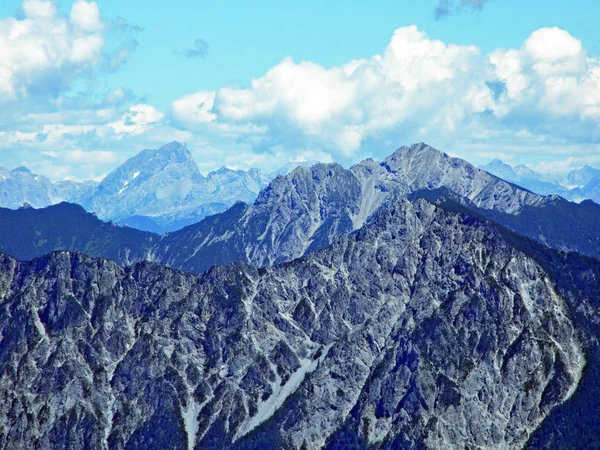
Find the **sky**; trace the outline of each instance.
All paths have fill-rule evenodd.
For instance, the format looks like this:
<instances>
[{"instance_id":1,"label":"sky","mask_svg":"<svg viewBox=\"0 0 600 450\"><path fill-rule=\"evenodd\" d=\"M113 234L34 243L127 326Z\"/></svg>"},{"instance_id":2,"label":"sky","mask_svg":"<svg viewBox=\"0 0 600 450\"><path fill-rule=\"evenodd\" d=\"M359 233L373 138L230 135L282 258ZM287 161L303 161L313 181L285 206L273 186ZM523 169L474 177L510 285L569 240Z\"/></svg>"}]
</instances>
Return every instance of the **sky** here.
<instances>
[{"instance_id":1,"label":"sky","mask_svg":"<svg viewBox=\"0 0 600 450\"><path fill-rule=\"evenodd\" d=\"M0 0L0 167L24 166L53 180L100 178L144 148L156 148L174 140L187 144L203 173L221 167L274 169L292 160L336 161L346 166L368 157L382 159L400 146L422 141L448 153L482 165L497 157L511 164L524 164L545 172L562 173L585 164L600 167L600 41L595 18L600 17L600 3L595 0L528 0L379 0L375 2L328 1L276 2L271 0L206 2L189 0L97 1Z\"/></svg>"}]
</instances>

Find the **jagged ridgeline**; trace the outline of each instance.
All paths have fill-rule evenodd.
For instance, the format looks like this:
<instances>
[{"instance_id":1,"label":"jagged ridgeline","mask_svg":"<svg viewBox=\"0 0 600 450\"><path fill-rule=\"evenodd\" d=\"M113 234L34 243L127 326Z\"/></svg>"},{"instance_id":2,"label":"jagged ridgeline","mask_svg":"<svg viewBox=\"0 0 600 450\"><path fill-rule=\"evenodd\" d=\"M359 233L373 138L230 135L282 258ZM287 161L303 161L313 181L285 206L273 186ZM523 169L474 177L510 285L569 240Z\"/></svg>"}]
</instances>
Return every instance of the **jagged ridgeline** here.
<instances>
[{"instance_id":1,"label":"jagged ridgeline","mask_svg":"<svg viewBox=\"0 0 600 450\"><path fill-rule=\"evenodd\" d=\"M272 268L257 269L244 263L212 268L199 277L145 262L124 269L113 262L62 251L26 263L4 256L0 262L0 371L0 445L4 448L237 448L520 448L527 444L548 448L572 434L572 419L596 401L597 356L593 335L597 322L599 263L576 255L565 256L466 213L423 201L401 201L380 210L367 226L352 234L335 239L331 246ZM552 419L554 426L540 436L535 431Z\"/></svg>"},{"instance_id":2,"label":"jagged ridgeline","mask_svg":"<svg viewBox=\"0 0 600 450\"><path fill-rule=\"evenodd\" d=\"M379 164L369 159L346 170L338 164L318 164L311 167L299 167L286 176L277 177L263 189L253 204L237 203L222 213L213 215L195 224L163 236L103 222L75 205L61 204L42 209L0 210L0 250L19 259L29 259L56 250L76 250L94 256L112 259L123 265L148 260L186 271L200 273L216 264L229 264L239 259L260 266L268 266L297 258L311 250L328 247L336 237L354 231L367 223L379 209L401 198L424 196L435 201L442 197L454 199L478 214L520 234L557 249L577 252L598 258L600 254L600 206L592 202L572 203L556 196L542 197L500 179L459 159L450 157L424 144L417 144L410 147L402 147ZM126 176L117 174L119 180Z\"/></svg>"},{"instance_id":3,"label":"jagged ridgeline","mask_svg":"<svg viewBox=\"0 0 600 450\"><path fill-rule=\"evenodd\" d=\"M64 203L46 208L0 209L0 252L5 253L0 263L0 448L237 448L387 448L596 448L600 439L600 358L597 343L600 300L600 262L565 250L600 257L600 207L592 202L576 204L555 196L541 197L422 144L401 148L380 163L368 160L347 169L333 163L298 168L266 185L252 204L240 203L177 232L161 235L104 222L77 205ZM114 179L145 180L134 164ZM176 147L185 164L190 155Z\"/></svg>"},{"instance_id":4,"label":"jagged ridgeline","mask_svg":"<svg viewBox=\"0 0 600 450\"><path fill-rule=\"evenodd\" d=\"M91 181L62 181L53 183L42 175L36 174L24 167L8 170L0 167L0 207L16 209L26 202L37 209L65 201L82 205L87 211L96 213L100 219L149 231L160 233L177 230L196 222L207 216L223 211L237 201L253 202L261 188L278 175L285 175L298 166L309 164L309 162L290 162L273 173L264 173L254 168L247 170L234 170L224 167L204 175L200 172L191 152L186 146L174 141L157 149L146 149L129 159L99 182Z\"/></svg>"}]
</instances>

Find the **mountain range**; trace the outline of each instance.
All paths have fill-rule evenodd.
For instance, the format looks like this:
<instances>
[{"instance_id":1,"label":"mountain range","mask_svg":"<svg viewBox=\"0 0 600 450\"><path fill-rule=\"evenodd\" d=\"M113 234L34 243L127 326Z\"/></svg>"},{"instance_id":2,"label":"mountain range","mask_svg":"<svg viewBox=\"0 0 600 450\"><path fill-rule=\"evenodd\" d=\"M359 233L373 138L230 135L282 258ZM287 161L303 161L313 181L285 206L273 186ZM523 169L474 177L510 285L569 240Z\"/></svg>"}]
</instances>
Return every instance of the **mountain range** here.
<instances>
[{"instance_id":1,"label":"mountain range","mask_svg":"<svg viewBox=\"0 0 600 450\"><path fill-rule=\"evenodd\" d=\"M288 163L276 171L266 174L257 169L251 169L246 171L223 168L210 172L205 176L200 173L191 153L184 145L174 142L155 150L145 150L125 162L101 181L62 181L53 183L46 178L21 167L12 170L0 169L0 207L16 209L26 203L38 209L65 201L79 204L103 220L158 234L175 231L199 222L205 217L223 212L237 201L252 203L264 187L278 176L286 175L298 167L309 167L318 163L314 161ZM558 195L568 200L579 202L590 199L600 204L600 170L587 166L571 171L566 178L539 173L524 165L511 166L498 159L480 168L487 172L539 195Z\"/></svg>"},{"instance_id":2,"label":"mountain range","mask_svg":"<svg viewBox=\"0 0 600 450\"><path fill-rule=\"evenodd\" d=\"M553 420L568 431L574 416L561 414L560 405L569 405L571 397L581 404L576 387L586 379L589 350L597 345L587 332L598 320L592 312L598 305L598 266L576 258L560 274L577 278L577 289L541 264L556 257L553 251L506 234L490 223L420 200L413 203L403 200L378 212L369 225L295 261L262 271L241 263L214 268L197 277L143 262L127 269L77 253L59 252L25 263L4 256L0 262L3 342L0 365L3 375L0 399L0 442L4 447L81 448L91 445L100 448L333 448L519 448L536 439L544 420ZM528 256L522 249L533 245L535 250Z\"/></svg>"},{"instance_id":3,"label":"mountain range","mask_svg":"<svg viewBox=\"0 0 600 450\"><path fill-rule=\"evenodd\" d=\"M512 166L496 159L481 168L507 181L512 182L541 195L557 194L566 199L573 201L580 202L587 199L600 204L600 169L596 169L587 165L570 171L565 178L559 176L543 174L523 165Z\"/></svg>"},{"instance_id":4,"label":"mountain range","mask_svg":"<svg viewBox=\"0 0 600 450\"><path fill-rule=\"evenodd\" d=\"M252 204L238 202L224 212L210 216L199 222L163 236L151 233L143 233L105 223L76 205L62 204L43 209L0 210L7 228L0 236L0 250L21 259L41 256L53 250L75 250L94 256L113 259L121 264L129 264L145 259L182 270L200 273L215 264L225 265L240 260L262 267L293 260L312 250L327 247L339 236L356 230L368 222L378 210L400 199L424 197L433 202L452 200L467 207L471 212L548 246L564 251L574 251L600 259L600 206L590 201L579 204L569 202L557 196L543 197L500 179L462 160L451 157L424 144L416 144L410 147L402 147L380 163L366 160L348 169L334 163L298 168L284 177L278 177L263 189ZM25 239L15 239L12 233L27 230L31 234ZM68 226L68 222L88 224L79 231ZM21 252L13 250L15 242L25 243ZM116 254L113 242L118 242L121 254ZM57 216L65 222L55 227Z\"/></svg>"},{"instance_id":5,"label":"mountain range","mask_svg":"<svg viewBox=\"0 0 600 450\"><path fill-rule=\"evenodd\" d=\"M202 176L189 149L175 141L155 150L145 150L128 160L104 178L100 183L93 181L63 181L55 183L22 167L11 170L0 169L0 207L15 209L27 203L34 207L39 208L66 201L82 205L87 211L95 213L104 220L160 234L179 229L196 222L207 216L223 211L237 201L252 202L260 191L272 178L292 171L295 167L312 164L312 162L291 162L274 172L266 174L257 169L243 170L234 170L224 167Z\"/></svg>"},{"instance_id":6,"label":"mountain range","mask_svg":"<svg viewBox=\"0 0 600 450\"><path fill-rule=\"evenodd\" d=\"M0 448L241 449L595 448L600 440L600 351L597 338L600 328L600 206L590 201L574 204L556 195L541 196L422 143L400 148L382 161L366 160L348 169L334 163L300 167L269 182L251 204L240 202L183 229L160 235L106 222L76 204L62 203L44 208L0 209L0 401ZM124 171L106 186L132 191L131 200L143 199L142 173ZM171 151L163 166L170 179L193 180L194 172L184 172L185 159L173 159ZM171 194L187 190L189 183L181 181Z\"/></svg>"}]
</instances>

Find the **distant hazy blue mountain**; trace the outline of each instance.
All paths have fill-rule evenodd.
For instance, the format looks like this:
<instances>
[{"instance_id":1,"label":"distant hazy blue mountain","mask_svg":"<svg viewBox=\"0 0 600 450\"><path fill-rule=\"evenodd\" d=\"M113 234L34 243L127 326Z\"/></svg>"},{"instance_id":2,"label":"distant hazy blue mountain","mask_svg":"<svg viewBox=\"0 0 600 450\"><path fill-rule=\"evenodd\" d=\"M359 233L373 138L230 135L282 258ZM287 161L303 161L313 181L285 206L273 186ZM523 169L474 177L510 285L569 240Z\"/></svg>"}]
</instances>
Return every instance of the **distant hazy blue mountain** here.
<instances>
[{"instance_id":1,"label":"distant hazy blue mountain","mask_svg":"<svg viewBox=\"0 0 600 450\"><path fill-rule=\"evenodd\" d=\"M252 204L238 202L222 213L204 211L211 216L165 236L151 248L136 249L133 253L140 255L148 254L150 259L172 267L199 273L215 264L226 264L239 259L261 266L267 266L297 258L312 250L329 246L337 237L361 228L381 208L398 199L424 196L435 202L444 197L457 201L465 207L518 233L557 249L575 251L600 259L600 206L590 201L575 204L555 196L543 197L497 177L462 160L451 157L424 144L417 144L410 147L402 147L381 162L366 160L348 169L334 163L298 168L287 175L278 177L263 189ZM51 228L52 215L44 222L42 210L39 218L48 228L38 227L37 239L42 243L47 239L57 244L53 249L81 249L69 245L76 231L70 226ZM161 229L145 216L130 216L127 225L161 233ZM107 257L100 246L92 255ZM0 239L0 250L13 244ZM72 221L74 225L79 220L75 215ZM8 252L17 258L22 255ZM51 239L44 236L50 232ZM23 226L15 223L16 228Z\"/></svg>"},{"instance_id":2,"label":"distant hazy blue mountain","mask_svg":"<svg viewBox=\"0 0 600 450\"><path fill-rule=\"evenodd\" d=\"M222 212L239 200L251 204L260 191L274 177L287 174L296 167L313 164L309 162L289 163L273 173L266 174L257 169L233 170L225 167L211 172L205 176L201 174L189 150L175 141L158 149L147 149L131 158L111 173L100 183L93 181L62 181L54 183L42 176L34 174L22 167L10 171L0 168L0 207L15 209L27 203L38 209L64 201L80 204L88 211L96 213L100 218L143 230L161 233L177 230L201 220L207 216Z\"/></svg>"},{"instance_id":3,"label":"distant hazy blue mountain","mask_svg":"<svg viewBox=\"0 0 600 450\"><path fill-rule=\"evenodd\" d=\"M594 180L600 178L600 169L593 168L588 165L584 165L584 166L578 169L573 170L568 174L567 178L571 186L578 187L582 187Z\"/></svg>"},{"instance_id":4,"label":"distant hazy blue mountain","mask_svg":"<svg viewBox=\"0 0 600 450\"><path fill-rule=\"evenodd\" d=\"M480 167L492 174L497 176L507 181L515 182L520 178L514 171L512 166L496 158L486 165Z\"/></svg>"},{"instance_id":5,"label":"distant hazy blue mountain","mask_svg":"<svg viewBox=\"0 0 600 450\"><path fill-rule=\"evenodd\" d=\"M0 207L5 208L15 209L20 207L26 203L36 208L40 208L61 202L66 201L77 203L81 197L87 194L99 184L94 181L86 181L82 182L72 181L61 181L53 184L49 179L41 175L33 173L25 167L19 167L12 170L0 168Z\"/></svg>"},{"instance_id":6,"label":"distant hazy blue mountain","mask_svg":"<svg viewBox=\"0 0 600 450\"><path fill-rule=\"evenodd\" d=\"M569 199L569 190L567 186L566 180L556 177L538 172L531 169L524 165L511 166L498 159L496 159L485 165L480 168L505 180L516 184L540 195L546 195L557 194Z\"/></svg>"},{"instance_id":7,"label":"distant hazy blue mountain","mask_svg":"<svg viewBox=\"0 0 600 450\"><path fill-rule=\"evenodd\" d=\"M55 202L57 195L50 180L40 175L33 174L30 170L24 167L21 167L11 170L0 168L0 207L16 209L26 203L38 208L48 206Z\"/></svg>"},{"instance_id":8,"label":"distant hazy blue mountain","mask_svg":"<svg viewBox=\"0 0 600 450\"><path fill-rule=\"evenodd\" d=\"M573 170L564 178L557 176L539 173L523 165L518 165L513 167L497 159L496 159L481 168L505 180L516 184L541 195L547 195L556 194L571 201L577 202L581 202L585 200L591 200L600 205L600 170L586 165L580 168Z\"/></svg>"},{"instance_id":9,"label":"distant hazy blue mountain","mask_svg":"<svg viewBox=\"0 0 600 450\"><path fill-rule=\"evenodd\" d=\"M67 201L73 203L80 203L81 199L89 195L99 184L98 182L91 180L86 180L81 182L70 180L66 180L53 183L54 191L56 193L56 197L62 201Z\"/></svg>"},{"instance_id":10,"label":"distant hazy blue mountain","mask_svg":"<svg viewBox=\"0 0 600 450\"><path fill-rule=\"evenodd\" d=\"M252 203L262 188L268 184L272 176L265 174L258 169L242 170L233 170L225 167L211 172L203 177L189 149L180 143L173 142L158 149L143 151L126 162L110 174L94 189L85 196L80 197L82 205L89 211L96 212L100 218L149 231L161 233L180 229L188 225L198 222L206 216L222 212L237 201ZM292 169L292 165L283 167L279 172L285 173Z\"/></svg>"},{"instance_id":11,"label":"distant hazy blue mountain","mask_svg":"<svg viewBox=\"0 0 600 450\"><path fill-rule=\"evenodd\" d=\"M513 167L497 159L481 167L485 170L505 180L516 184L541 195L557 194L564 198L572 201L579 202L586 200L592 200L600 205L600 170L586 165L570 172L565 179L557 176L542 174L522 165Z\"/></svg>"},{"instance_id":12,"label":"distant hazy blue mountain","mask_svg":"<svg viewBox=\"0 0 600 450\"><path fill-rule=\"evenodd\" d=\"M145 150L128 160L105 178L87 197L82 199L82 205L89 211L94 211L101 219L119 222L133 216L146 216L152 218L165 217L174 220L187 214L196 214L203 199L198 194L198 187L204 180L189 150L178 143L172 143L155 150Z\"/></svg>"}]
</instances>

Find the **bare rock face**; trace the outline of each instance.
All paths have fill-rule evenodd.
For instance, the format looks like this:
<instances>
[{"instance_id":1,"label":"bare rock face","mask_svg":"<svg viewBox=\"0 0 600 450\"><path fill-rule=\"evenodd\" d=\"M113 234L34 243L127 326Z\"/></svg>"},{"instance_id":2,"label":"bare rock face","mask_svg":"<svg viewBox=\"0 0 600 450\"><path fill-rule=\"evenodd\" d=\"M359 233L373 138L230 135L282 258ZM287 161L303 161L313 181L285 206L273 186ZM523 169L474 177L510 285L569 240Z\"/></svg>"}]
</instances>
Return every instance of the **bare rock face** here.
<instances>
[{"instance_id":1,"label":"bare rock face","mask_svg":"<svg viewBox=\"0 0 600 450\"><path fill-rule=\"evenodd\" d=\"M462 160L450 157L424 144L416 144L410 147L402 147L380 163L370 160L366 160L348 170L337 164L318 164L311 167L300 167L285 177L277 177L262 191L253 205L237 204L229 210L166 237L157 248L157 260L172 267L199 272L208 268L215 263L221 264L240 259L261 267L297 258L312 250L327 247L338 236L346 234L365 225L379 209L417 192L444 188L457 198L479 209L509 216L516 214L524 207L536 208L544 204L546 199L502 180Z\"/></svg>"},{"instance_id":2,"label":"bare rock face","mask_svg":"<svg viewBox=\"0 0 600 450\"><path fill-rule=\"evenodd\" d=\"M206 177L201 174L190 150L184 145L173 142L158 149L147 149L132 157L111 173L94 189L76 199L89 211L96 212L100 218L139 227L149 231L172 231L197 222L209 215L222 212L237 201L253 202L258 193L270 180L269 176L256 169L246 171L223 168L208 173Z\"/></svg>"},{"instance_id":3,"label":"bare rock face","mask_svg":"<svg viewBox=\"0 0 600 450\"><path fill-rule=\"evenodd\" d=\"M35 174L25 167L20 167L10 170L0 167L0 207L16 209L27 203L34 207L38 208L47 206L53 203L53 199L57 194L50 180L43 176Z\"/></svg>"},{"instance_id":4,"label":"bare rock face","mask_svg":"<svg viewBox=\"0 0 600 450\"><path fill-rule=\"evenodd\" d=\"M424 144L416 144L410 147L403 147L380 163L368 159L348 170L337 164L321 164L297 168L285 176L279 176L263 189L253 204L237 203L222 213L212 215L179 231L160 235L102 222L74 205L57 205L41 210L22 211L0 210L0 250L21 260L43 255L54 250L76 250L94 256L112 259L121 264L131 264L144 259L185 271L200 273L216 264L227 265L238 259L259 267L272 265L298 258L313 250L327 247L338 237L352 232L369 223L380 210L401 199L424 197L436 202L443 197L452 199L472 211L522 235L554 248L600 258L600 206L590 201L576 204L555 196L541 197L502 180L459 159L452 158ZM147 191L148 186L155 186L154 177L143 176L141 167L125 165L106 181L113 183L112 194L119 191L123 179L132 178L125 198ZM192 161L187 149L176 146L164 154L158 149L166 169L161 172L169 181L171 172L178 173ZM222 177L236 179L237 175L226 169L218 171L213 186L229 185L220 181ZM181 202L196 213L206 215L186 196ZM152 207L162 208L159 202Z\"/></svg>"},{"instance_id":5,"label":"bare rock face","mask_svg":"<svg viewBox=\"0 0 600 450\"><path fill-rule=\"evenodd\" d=\"M391 448L520 448L542 420L575 391L586 361L576 330L552 278L532 259L512 246L493 226L420 200L415 203L403 201L381 210L365 228L335 240L331 247L272 268L256 269L243 263L214 268L198 277L144 262L128 268L75 253L61 252L25 263L3 256L0 261L0 448L162 448L348 448L352 446ZM337 209L350 217L356 210L350 204ZM313 194L316 203L330 192L326 189ZM354 184L349 179L345 188L351 195ZM284 226L285 218L268 229Z\"/></svg>"},{"instance_id":6,"label":"bare rock face","mask_svg":"<svg viewBox=\"0 0 600 450\"><path fill-rule=\"evenodd\" d=\"M156 259L169 266L197 272L208 269L212 264L226 264L239 259L260 266L265 266L292 260L311 250L328 246L335 237L349 233L355 229L352 218L358 214L361 194L361 183L349 171L337 164L318 164L311 167L300 167L285 177L277 177L262 191L253 205L238 203L222 214L210 217L199 223L165 237L156 250Z\"/></svg>"}]
</instances>

